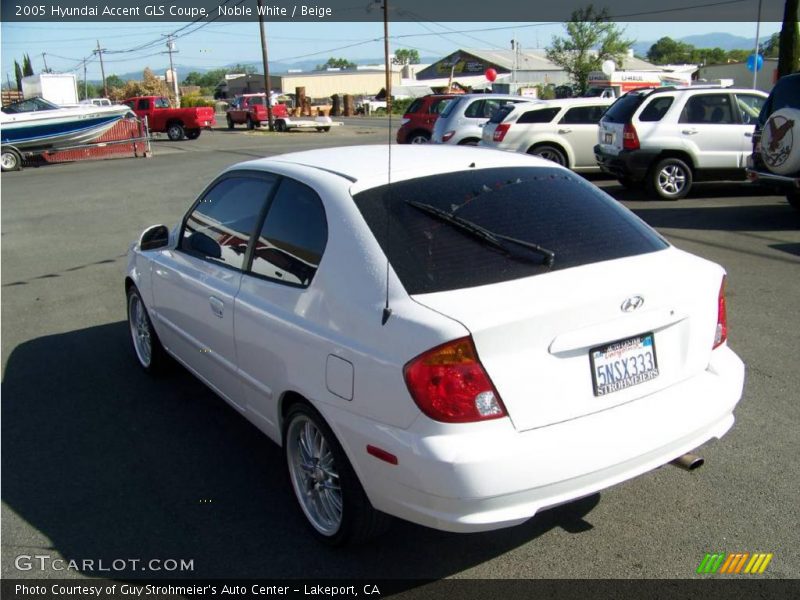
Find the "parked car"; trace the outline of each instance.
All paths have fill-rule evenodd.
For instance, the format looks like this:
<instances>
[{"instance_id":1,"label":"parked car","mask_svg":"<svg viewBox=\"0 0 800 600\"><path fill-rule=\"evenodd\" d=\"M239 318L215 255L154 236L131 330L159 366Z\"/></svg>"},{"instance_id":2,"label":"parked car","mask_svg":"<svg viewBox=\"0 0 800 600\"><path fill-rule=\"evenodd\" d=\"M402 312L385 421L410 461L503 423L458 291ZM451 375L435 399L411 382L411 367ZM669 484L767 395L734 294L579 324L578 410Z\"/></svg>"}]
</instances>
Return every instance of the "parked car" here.
<instances>
[{"instance_id":1,"label":"parked car","mask_svg":"<svg viewBox=\"0 0 800 600\"><path fill-rule=\"evenodd\" d=\"M164 224L150 227L130 249L125 283L130 336L141 368L156 374L171 355L283 448L286 467L298 504L313 533L331 545L362 540L385 528L388 514L439 529L460 532L490 530L522 523L544 508L589 495L671 461L730 429L743 387L744 365L726 343L728 331L723 268L675 248L607 194L565 168L534 157L469 148L389 146L332 147L235 164L210 183L171 232ZM392 175L386 184L390 150Z\"/></svg>"},{"instance_id":2,"label":"parked car","mask_svg":"<svg viewBox=\"0 0 800 600\"><path fill-rule=\"evenodd\" d=\"M443 109L455 95L449 94L432 94L415 99L409 106L404 115L397 133L397 143L402 144L406 143L415 144L426 143L430 141L435 123Z\"/></svg>"},{"instance_id":3,"label":"parked car","mask_svg":"<svg viewBox=\"0 0 800 600\"><path fill-rule=\"evenodd\" d=\"M718 86L693 86L634 90L617 99L601 119L595 155L601 170L618 178L622 185L629 187L643 183L653 196L668 200L678 200L688 194L694 182L703 180L744 179L746 160L750 153L754 124L767 96L764 92L747 88L725 88Z\"/></svg>"},{"instance_id":4,"label":"parked car","mask_svg":"<svg viewBox=\"0 0 800 600\"><path fill-rule=\"evenodd\" d=\"M139 118L148 117L148 126L151 132L165 132L170 140L175 141L181 140L185 137L191 140L199 137L203 128L209 128L216 124L214 107L171 108L168 98L156 96L130 97L122 102L129 106Z\"/></svg>"},{"instance_id":5,"label":"parked car","mask_svg":"<svg viewBox=\"0 0 800 600\"><path fill-rule=\"evenodd\" d=\"M481 141L483 127L496 111L507 104L513 104L531 101L526 97L498 94L468 94L455 98L446 105L434 125L432 139L433 143L441 143L465 145L476 145Z\"/></svg>"},{"instance_id":6,"label":"parked car","mask_svg":"<svg viewBox=\"0 0 800 600\"><path fill-rule=\"evenodd\" d=\"M578 172L590 172L599 170L594 154L599 120L613 100L604 98L573 98L539 102L507 105L499 110L483 128L483 138L479 145L500 149L537 155Z\"/></svg>"},{"instance_id":7,"label":"parked car","mask_svg":"<svg viewBox=\"0 0 800 600\"><path fill-rule=\"evenodd\" d=\"M80 101L79 104L83 105L106 106L112 106L113 104L110 99L106 98L87 98Z\"/></svg>"},{"instance_id":8,"label":"parked car","mask_svg":"<svg viewBox=\"0 0 800 600\"><path fill-rule=\"evenodd\" d=\"M800 72L782 77L772 90L760 113L753 136L752 153L748 166L748 176L751 180L766 184L785 194L790 205L800 211Z\"/></svg>"},{"instance_id":9,"label":"parked car","mask_svg":"<svg viewBox=\"0 0 800 600\"><path fill-rule=\"evenodd\" d=\"M263 92L258 94L246 94L236 97L231 103L226 112L226 121L229 129L233 129L236 124L245 124L249 129L268 124L268 115L266 103L266 96ZM273 119L289 117L287 107L283 104L278 103L271 106Z\"/></svg>"}]
</instances>

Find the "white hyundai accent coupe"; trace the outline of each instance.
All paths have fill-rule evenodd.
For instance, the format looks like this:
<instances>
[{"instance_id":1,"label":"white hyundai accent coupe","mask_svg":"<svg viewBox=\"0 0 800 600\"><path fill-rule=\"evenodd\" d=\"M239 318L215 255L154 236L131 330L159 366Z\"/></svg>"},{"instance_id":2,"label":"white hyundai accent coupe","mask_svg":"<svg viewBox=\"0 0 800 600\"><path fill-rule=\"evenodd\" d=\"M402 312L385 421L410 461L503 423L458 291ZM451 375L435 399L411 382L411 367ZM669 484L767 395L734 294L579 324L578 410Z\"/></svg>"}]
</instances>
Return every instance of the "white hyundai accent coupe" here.
<instances>
[{"instance_id":1,"label":"white hyundai accent coupe","mask_svg":"<svg viewBox=\"0 0 800 600\"><path fill-rule=\"evenodd\" d=\"M146 372L157 373L172 356L284 449L289 478L302 511L316 536L333 545L361 541L383 530L391 515L438 529L460 532L490 530L522 523L544 508L586 496L680 458L731 427L743 387L744 365L726 343L725 273L720 266L677 249L601 190L564 168L534 157L476 148L437 146L392 146L363 146L301 152L236 164L210 183L176 227L151 226L131 249L125 282L131 336L136 357Z\"/></svg>"}]
</instances>

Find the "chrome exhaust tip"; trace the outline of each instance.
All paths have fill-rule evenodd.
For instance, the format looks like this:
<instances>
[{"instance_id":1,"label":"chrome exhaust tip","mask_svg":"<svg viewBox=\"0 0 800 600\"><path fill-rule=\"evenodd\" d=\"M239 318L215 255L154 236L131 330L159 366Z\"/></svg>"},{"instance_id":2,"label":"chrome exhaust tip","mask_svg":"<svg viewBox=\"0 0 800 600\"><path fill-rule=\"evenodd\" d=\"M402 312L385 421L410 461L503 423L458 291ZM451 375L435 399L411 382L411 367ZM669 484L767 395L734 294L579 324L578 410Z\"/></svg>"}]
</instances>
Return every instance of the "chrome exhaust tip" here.
<instances>
[{"instance_id":1,"label":"chrome exhaust tip","mask_svg":"<svg viewBox=\"0 0 800 600\"><path fill-rule=\"evenodd\" d=\"M670 464L681 468L687 471L692 471L700 467L704 464L704 458L691 453L687 453L673 460Z\"/></svg>"}]
</instances>

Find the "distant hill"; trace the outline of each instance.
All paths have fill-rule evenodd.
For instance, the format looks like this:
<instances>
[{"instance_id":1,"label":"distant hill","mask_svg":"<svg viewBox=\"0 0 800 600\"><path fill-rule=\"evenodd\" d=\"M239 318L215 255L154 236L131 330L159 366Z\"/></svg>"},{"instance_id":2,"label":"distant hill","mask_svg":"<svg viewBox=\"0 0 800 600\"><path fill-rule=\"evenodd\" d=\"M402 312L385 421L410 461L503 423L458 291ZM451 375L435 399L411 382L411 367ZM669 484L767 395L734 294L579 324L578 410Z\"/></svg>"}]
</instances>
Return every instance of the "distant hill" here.
<instances>
[{"instance_id":1,"label":"distant hill","mask_svg":"<svg viewBox=\"0 0 800 600\"><path fill-rule=\"evenodd\" d=\"M720 48L727 51L737 49L753 49L755 45L755 37L749 38L722 32L704 34L687 36L673 39L690 44L697 48ZM645 57L647 52L656 40L638 42L633 45L634 52L639 56ZM760 38L761 42L767 41L771 35L765 35Z\"/></svg>"}]
</instances>

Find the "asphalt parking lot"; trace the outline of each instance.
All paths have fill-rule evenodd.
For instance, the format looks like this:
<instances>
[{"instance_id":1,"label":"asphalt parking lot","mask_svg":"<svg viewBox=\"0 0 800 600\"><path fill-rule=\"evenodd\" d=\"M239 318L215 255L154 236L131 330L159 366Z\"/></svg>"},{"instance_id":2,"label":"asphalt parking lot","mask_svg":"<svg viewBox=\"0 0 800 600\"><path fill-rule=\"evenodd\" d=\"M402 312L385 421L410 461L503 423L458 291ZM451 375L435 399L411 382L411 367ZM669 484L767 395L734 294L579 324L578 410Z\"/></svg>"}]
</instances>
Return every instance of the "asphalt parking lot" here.
<instances>
[{"instance_id":1,"label":"asphalt parking lot","mask_svg":"<svg viewBox=\"0 0 800 600\"><path fill-rule=\"evenodd\" d=\"M728 270L729 343L747 364L747 385L734 428L725 438L702 449L707 465L692 473L666 467L577 502L541 513L521 527L489 533L466 535L446 534L398 521L386 536L363 547L337 551L320 546L308 535L285 478L280 450L189 374L179 370L160 382L150 379L137 368L127 337L122 280L127 247L147 225L177 222L197 194L224 167L243 160L295 150L361 143L384 143L391 137L386 119L354 119L328 133L300 132L286 134L220 129L185 142L154 141L154 157L47 166L2 175L2 577L61 577L110 576L91 571L18 570L18 555L111 562L117 559L193 559L192 573L121 571L113 577L406 578L690 578L706 552L770 552L775 555L764 577L800 578L798 431L800 427L798 351L800 347L800 215L781 198L744 183L699 185L688 199L676 202L649 201L603 178L591 178L681 248L722 264Z\"/></svg>"}]
</instances>

